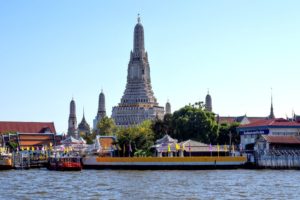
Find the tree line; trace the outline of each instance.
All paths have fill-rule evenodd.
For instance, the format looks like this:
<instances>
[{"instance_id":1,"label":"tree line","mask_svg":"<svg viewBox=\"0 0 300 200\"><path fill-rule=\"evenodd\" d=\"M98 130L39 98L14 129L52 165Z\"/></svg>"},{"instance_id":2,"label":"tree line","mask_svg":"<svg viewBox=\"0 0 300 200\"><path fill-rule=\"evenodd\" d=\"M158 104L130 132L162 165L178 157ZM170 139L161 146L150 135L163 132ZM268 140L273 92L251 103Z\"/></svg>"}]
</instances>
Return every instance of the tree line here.
<instances>
[{"instance_id":1,"label":"tree line","mask_svg":"<svg viewBox=\"0 0 300 200\"><path fill-rule=\"evenodd\" d=\"M123 154L130 155L138 155L136 154L146 155L150 154L149 148L154 145L156 140L162 138L166 133L180 142L190 139L213 145L219 144L222 145L231 143L236 145L240 143L240 138L236 130L238 123L226 124L218 124L216 120L216 115L213 113L205 110L202 103L196 103L192 105L189 104L171 114L166 114L163 119L148 120L138 125L127 127L117 127L115 124L113 119L105 117L98 123L97 128L100 132L95 131L91 134L83 137L91 144L97 134L102 135L114 135L117 139L117 144Z\"/></svg>"}]
</instances>

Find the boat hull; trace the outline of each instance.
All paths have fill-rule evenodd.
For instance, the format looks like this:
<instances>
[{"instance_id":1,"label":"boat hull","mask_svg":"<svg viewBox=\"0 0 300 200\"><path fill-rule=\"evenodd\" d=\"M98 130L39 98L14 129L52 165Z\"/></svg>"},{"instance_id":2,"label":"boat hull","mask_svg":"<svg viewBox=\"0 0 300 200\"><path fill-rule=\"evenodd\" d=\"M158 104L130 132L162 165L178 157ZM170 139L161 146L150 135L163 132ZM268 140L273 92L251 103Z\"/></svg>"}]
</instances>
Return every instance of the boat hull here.
<instances>
[{"instance_id":1,"label":"boat hull","mask_svg":"<svg viewBox=\"0 0 300 200\"><path fill-rule=\"evenodd\" d=\"M12 159L10 158L5 158L7 159L0 158L0 170L8 170L13 168L12 161Z\"/></svg>"},{"instance_id":2,"label":"boat hull","mask_svg":"<svg viewBox=\"0 0 300 200\"><path fill-rule=\"evenodd\" d=\"M64 159L56 158L54 159L50 159L47 167L49 170L66 171L78 171L82 170L82 165L79 158L74 159L77 161L70 161L70 159Z\"/></svg>"},{"instance_id":3,"label":"boat hull","mask_svg":"<svg viewBox=\"0 0 300 200\"><path fill-rule=\"evenodd\" d=\"M242 166L246 163L246 157L107 157L87 156L82 159L83 168L88 169L144 169L156 170L172 169L177 170L184 169L182 170L191 169L234 169L238 168Z\"/></svg>"}]
</instances>

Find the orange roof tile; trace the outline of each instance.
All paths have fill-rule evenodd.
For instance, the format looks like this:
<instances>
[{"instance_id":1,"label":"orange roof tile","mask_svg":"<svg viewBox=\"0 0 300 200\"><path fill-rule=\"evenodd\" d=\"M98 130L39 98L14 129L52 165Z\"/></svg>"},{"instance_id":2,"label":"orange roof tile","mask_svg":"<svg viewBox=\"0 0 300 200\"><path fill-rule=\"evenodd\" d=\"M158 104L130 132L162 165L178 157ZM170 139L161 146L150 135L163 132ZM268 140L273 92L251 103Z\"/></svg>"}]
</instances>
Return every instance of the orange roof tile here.
<instances>
[{"instance_id":1,"label":"orange roof tile","mask_svg":"<svg viewBox=\"0 0 300 200\"><path fill-rule=\"evenodd\" d=\"M56 133L55 127L53 122L14 122L0 121L0 134L8 131L24 133L44 133L49 129L51 133Z\"/></svg>"}]
</instances>

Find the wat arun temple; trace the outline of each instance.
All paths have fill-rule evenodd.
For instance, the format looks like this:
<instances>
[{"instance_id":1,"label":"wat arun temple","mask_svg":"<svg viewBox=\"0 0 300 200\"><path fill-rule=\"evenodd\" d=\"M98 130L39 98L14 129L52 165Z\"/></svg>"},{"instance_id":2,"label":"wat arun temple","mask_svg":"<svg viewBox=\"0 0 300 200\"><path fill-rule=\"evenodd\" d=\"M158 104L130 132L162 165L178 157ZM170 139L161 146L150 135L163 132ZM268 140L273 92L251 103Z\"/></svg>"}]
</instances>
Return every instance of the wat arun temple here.
<instances>
[{"instance_id":1,"label":"wat arun temple","mask_svg":"<svg viewBox=\"0 0 300 200\"><path fill-rule=\"evenodd\" d=\"M128 66L127 82L125 90L120 102L117 106L113 107L112 114L112 118L114 119L117 126L128 126L142 123L144 121L149 119L153 119L157 118L162 119L164 115L164 107L159 106L158 102L154 95L151 84L150 72L150 68L148 60L148 55L145 50L144 41L144 29L140 21L140 17L138 17L138 22L134 28L134 32L133 51L130 52L130 60Z\"/></svg>"}]
</instances>

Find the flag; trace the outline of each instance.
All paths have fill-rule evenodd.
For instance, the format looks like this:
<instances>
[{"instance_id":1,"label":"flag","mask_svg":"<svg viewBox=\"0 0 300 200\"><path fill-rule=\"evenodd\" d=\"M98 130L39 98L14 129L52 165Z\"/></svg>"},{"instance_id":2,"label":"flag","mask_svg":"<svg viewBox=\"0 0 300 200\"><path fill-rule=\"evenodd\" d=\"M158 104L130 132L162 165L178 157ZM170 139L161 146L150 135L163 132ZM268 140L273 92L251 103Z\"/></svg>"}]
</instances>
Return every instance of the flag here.
<instances>
[{"instance_id":1,"label":"flag","mask_svg":"<svg viewBox=\"0 0 300 200\"><path fill-rule=\"evenodd\" d=\"M35 149L33 145L31 149L33 152Z\"/></svg>"},{"instance_id":2,"label":"flag","mask_svg":"<svg viewBox=\"0 0 300 200\"><path fill-rule=\"evenodd\" d=\"M219 154L220 148L219 144L217 144L217 148L218 156L219 158Z\"/></svg>"},{"instance_id":3,"label":"flag","mask_svg":"<svg viewBox=\"0 0 300 200\"><path fill-rule=\"evenodd\" d=\"M182 144L182 151L186 150L185 149L184 144Z\"/></svg>"},{"instance_id":4,"label":"flag","mask_svg":"<svg viewBox=\"0 0 300 200\"><path fill-rule=\"evenodd\" d=\"M30 149L30 147L27 147L27 151L31 150Z\"/></svg>"},{"instance_id":5,"label":"flag","mask_svg":"<svg viewBox=\"0 0 300 200\"><path fill-rule=\"evenodd\" d=\"M168 146L168 152L171 152L171 148L169 143Z\"/></svg>"},{"instance_id":6,"label":"flag","mask_svg":"<svg viewBox=\"0 0 300 200\"><path fill-rule=\"evenodd\" d=\"M180 146L177 142L175 146L176 146L176 149L177 151L180 150Z\"/></svg>"}]
</instances>

